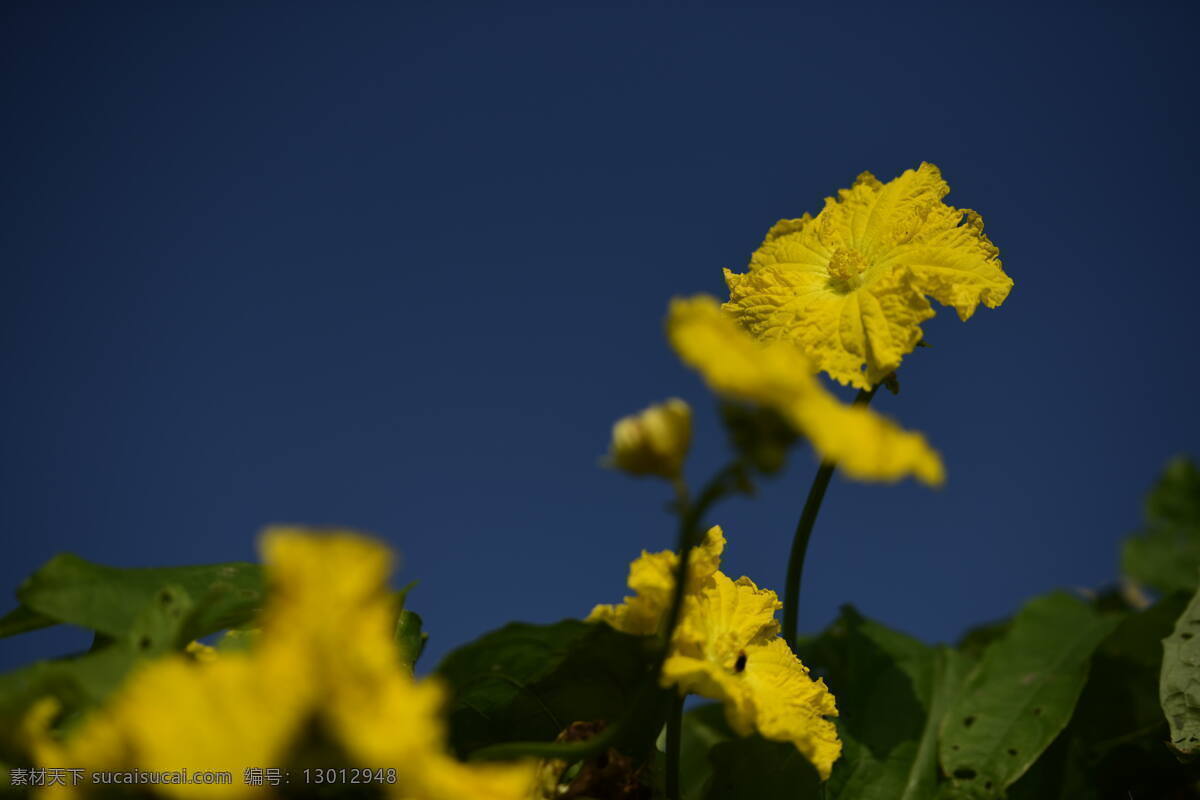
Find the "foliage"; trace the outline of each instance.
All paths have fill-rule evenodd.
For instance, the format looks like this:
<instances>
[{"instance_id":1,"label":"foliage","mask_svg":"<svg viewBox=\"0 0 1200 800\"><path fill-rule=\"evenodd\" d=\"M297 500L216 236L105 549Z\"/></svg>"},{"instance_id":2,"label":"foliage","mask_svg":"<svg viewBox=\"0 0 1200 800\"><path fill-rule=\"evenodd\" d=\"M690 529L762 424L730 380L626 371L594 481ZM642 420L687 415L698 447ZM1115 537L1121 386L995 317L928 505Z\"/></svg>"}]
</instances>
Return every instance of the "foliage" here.
<instances>
[{"instance_id":1,"label":"foliage","mask_svg":"<svg viewBox=\"0 0 1200 800\"><path fill-rule=\"evenodd\" d=\"M1141 534L1126 541L1123 551L1122 566L1126 576L1165 593L1194 590L1200 582L1200 471L1189 459L1177 458L1168 464L1154 490L1148 495L1145 505L1145 526Z\"/></svg>"}]
</instances>

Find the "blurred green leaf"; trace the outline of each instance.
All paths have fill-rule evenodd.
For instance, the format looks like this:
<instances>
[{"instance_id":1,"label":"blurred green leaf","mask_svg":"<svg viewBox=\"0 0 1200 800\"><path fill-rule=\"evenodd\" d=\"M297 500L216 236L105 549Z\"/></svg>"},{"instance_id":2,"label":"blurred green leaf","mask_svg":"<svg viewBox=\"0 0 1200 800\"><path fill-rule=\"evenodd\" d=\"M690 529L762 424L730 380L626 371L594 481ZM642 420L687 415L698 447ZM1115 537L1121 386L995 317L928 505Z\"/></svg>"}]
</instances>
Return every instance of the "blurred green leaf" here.
<instances>
[{"instance_id":1,"label":"blurred green leaf","mask_svg":"<svg viewBox=\"0 0 1200 800\"><path fill-rule=\"evenodd\" d=\"M1145 505L1145 526L1140 534L1127 540L1123 548L1122 571L1134 580L1165 593L1177 591L1194 591L1200 583L1200 473L1190 459L1179 457L1169 463L1147 498Z\"/></svg>"},{"instance_id":2,"label":"blurred green leaf","mask_svg":"<svg viewBox=\"0 0 1200 800\"><path fill-rule=\"evenodd\" d=\"M1006 634L1011 625L1011 620L1006 619L981 624L968 629L960 638L956 646L957 650L973 659L978 659L989 645Z\"/></svg>"},{"instance_id":3,"label":"blurred green leaf","mask_svg":"<svg viewBox=\"0 0 1200 800\"><path fill-rule=\"evenodd\" d=\"M821 780L815 768L791 743L768 741L757 735L717 743L708 754L713 770L703 797L707 800L814 800L822 797L823 789Z\"/></svg>"},{"instance_id":4,"label":"blurred green leaf","mask_svg":"<svg viewBox=\"0 0 1200 800\"><path fill-rule=\"evenodd\" d=\"M263 599L264 587L260 565L239 562L213 565L163 568L117 568L95 564L71 554L61 554L48 561L23 583L17 594L26 609L47 618L88 628L110 636L122 636L129 630L137 616L167 584L178 586L194 599L193 612L181 628L181 635L191 640L244 623L255 615Z\"/></svg>"},{"instance_id":5,"label":"blurred green leaf","mask_svg":"<svg viewBox=\"0 0 1200 800\"><path fill-rule=\"evenodd\" d=\"M709 755L712 748L718 744L737 738L727 724L724 708L721 704L708 703L685 712L682 719L680 755L680 789L683 800L702 800L713 770ZM656 775L661 780L665 766L665 729L658 739L658 767Z\"/></svg>"},{"instance_id":6,"label":"blurred green leaf","mask_svg":"<svg viewBox=\"0 0 1200 800\"><path fill-rule=\"evenodd\" d=\"M941 725L939 754L942 767L951 780L948 795L955 797L998 797L1030 767L1068 723L1087 678L1092 654L1120 621L1117 616L1103 616L1075 598L1060 592L1034 599L1019 612L1007 633L987 647Z\"/></svg>"},{"instance_id":7,"label":"blurred green leaf","mask_svg":"<svg viewBox=\"0 0 1200 800\"><path fill-rule=\"evenodd\" d=\"M17 757L20 753L17 739L23 714L36 701L45 697L56 697L66 715L75 714L100 702L119 685L127 673L140 659L154 657L176 648L183 639L183 627L194 607L191 597L180 585L167 585L160 588L143 607L134 613L127 629L122 635L114 637L104 646L81 655L37 662L0 676L0 752Z\"/></svg>"},{"instance_id":8,"label":"blurred green leaf","mask_svg":"<svg viewBox=\"0 0 1200 800\"><path fill-rule=\"evenodd\" d=\"M0 620L0 638L6 637L47 627L57 624L57 621L21 605L4 615Z\"/></svg>"},{"instance_id":9,"label":"blurred green leaf","mask_svg":"<svg viewBox=\"0 0 1200 800\"><path fill-rule=\"evenodd\" d=\"M436 669L454 690L450 714L451 742L461 756L485 746L510 741L552 741L572 722L617 721L629 711L639 688L644 685L654 659L654 640L618 632L606 625L567 620L551 625L512 623L451 652ZM654 728L646 745L648 752L658 728Z\"/></svg>"},{"instance_id":10,"label":"blurred green leaf","mask_svg":"<svg viewBox=\"0 0 1200 800\"><path fill-rule=\"evenodd\" d=\"M416 613L405 608L400 611L397 620L395 632L395 638L402 660L411 670L415 665L424 649L429 635L422 630L422 618Z\"/></svg>"},{"instance_id":11,"label":"blurred green leaf","mask_svg":"<svg viewBox=\"0 0 1200 800\"><path fill-rule=\"evenodd\" d=\"M720 405L721 417L734 449L757 470L768 475L777 473L786 463L787 452L796 441L797 436L792 427L775 411L765 408L723 401Z\"/></svg>"}]
</instances>

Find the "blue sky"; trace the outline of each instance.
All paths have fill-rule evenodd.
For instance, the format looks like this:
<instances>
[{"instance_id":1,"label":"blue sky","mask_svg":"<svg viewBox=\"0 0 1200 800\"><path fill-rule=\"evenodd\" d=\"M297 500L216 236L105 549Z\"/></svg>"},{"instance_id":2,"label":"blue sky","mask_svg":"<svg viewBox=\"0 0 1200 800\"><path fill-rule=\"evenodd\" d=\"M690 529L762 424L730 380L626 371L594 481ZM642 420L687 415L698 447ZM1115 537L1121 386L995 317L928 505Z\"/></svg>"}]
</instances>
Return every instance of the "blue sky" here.
<instances>
[{"instance_id":1,"label":"blue sky","mask_svg":"<svg viewBox=\"0 0 1200 800\"><path fill-rule=\"evenodd\" d=\"M979 210L1016 286L1007 303L963 323L945 308L924 329L933 346L905 359L899 397L880 395L877 408L929 436L948 464L946 488L865 485L834 478L807 561L801 628L821 628L843 603L930 641L954 639L968 624L1009 614L1030 596L1057 587L1098 587L1116 578L1118 542L1139 523L1141 497L1170 455L1197 451L1196 199L1195 6L1041 8L1035 16L1006 7L860 6L805 10L436 9L392 4L124 5L13 3L0 12L0 139L5 157L0 283L0 521L6 540L0 583L7 591L58 550L127 566L253 559L256 531L281 521L373 531L404 554L397 582L421 581L409 598L432 632L427 667L451 647L511 619L550 621L620 599L629 559L674 540L665 487L598 468L614 419L674 394L694 404L698 428L689 474L702 481L727 455L708 394L665 346L661 320L671 295L723 291L721 268L741 269L773 221L810 211L865 169L887 179L927 159L944 169L955 205ZM715 511L729 538L727 571L781 590L788 543L815 461L800 449L785 474ZM0 643L0 667L79 645L76 633L48 633Z\"/></svg>"}]
</instances>

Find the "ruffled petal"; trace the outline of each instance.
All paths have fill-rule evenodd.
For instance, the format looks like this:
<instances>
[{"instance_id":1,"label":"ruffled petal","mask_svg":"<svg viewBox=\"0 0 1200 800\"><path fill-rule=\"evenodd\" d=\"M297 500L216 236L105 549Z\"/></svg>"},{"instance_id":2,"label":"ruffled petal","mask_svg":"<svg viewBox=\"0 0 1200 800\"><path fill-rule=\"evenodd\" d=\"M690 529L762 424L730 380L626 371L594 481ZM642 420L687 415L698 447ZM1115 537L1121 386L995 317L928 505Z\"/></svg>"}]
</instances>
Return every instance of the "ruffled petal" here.
<instances>
[{"instance_id":1,"label":"ruffled petal","mask_svg":"<svg viewBox=\"0 0 1200 800\"><path fill-rule=\"evenodd\" d=\"M828 718L837 716L836 701L822 680L812 678L808 670L792 652L784 640L777 638L765 644L748 648L742 675L744 682L754 699L755 727L767 739L792 742L815 766L823 779L828 778L833 764L840 755L842 746L838 738L835 724Z\"/></svg>"},{"instance_id":2,"label":"ruffled petal","mask_svg":"<svg viewBox=\"0 0 1200 800\"><path fill-rule=\"evenodd\" d=\"M653 553L644 552L631 564L627 584L636 594L624 598L624 603L617 605L597 605L585 620L591 622L605 622L617 630L635 635L650 635L656 633L668 609L674 587L678 558L677 554L670 550ZM725 538L721 526L714 526L707 531L703 540L694 547L689 557L689 592L694 592L717 571L725 544Z\"/></svg>"},{"instance_id":3,"label":"ruffled petal","mask_svg":"<svg viewBox=\"0 0 1200 800\"><path fill-rule=\"evenodd\" d=\"M816 367L842 383L865 389L881 382L921 340L920 323L934 314L926 295L956 309L961 319L969 318L979 303L995 308L1007 297L1013 282L1003 271L996 246L984 235L982 219L972 211L959 209L942 202L950 188L935 165L924 163L885 184L864 172L851 187L828 199L818 216L778 222L752 257L746 275L724 271L731 298L723 308L756 337L765 341L788 340L799 346Z\"/></svg>"}]
</instances>

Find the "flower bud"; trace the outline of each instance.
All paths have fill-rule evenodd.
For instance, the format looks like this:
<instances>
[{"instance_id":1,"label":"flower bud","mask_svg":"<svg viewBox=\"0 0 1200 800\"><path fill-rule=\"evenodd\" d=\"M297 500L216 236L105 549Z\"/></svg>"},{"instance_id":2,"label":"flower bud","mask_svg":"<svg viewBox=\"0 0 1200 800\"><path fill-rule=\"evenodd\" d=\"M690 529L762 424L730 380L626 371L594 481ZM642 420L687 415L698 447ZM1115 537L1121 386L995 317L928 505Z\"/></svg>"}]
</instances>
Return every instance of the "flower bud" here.
<instances>
[{"instance_id":1,"label":"flower bud","mask_svg":"<svg viewBox=\"0 0 1200 800\"><path fill-rule=\"evenodd\" d=\"M613 427L613 438L605 465L635 475L657 475L670 480L678 478L682 472L683 463L689 448L691 436L691 409L683 400L672 398L664 403L650 407L637 414L620 419Z\"/></svg>"}]
</instances>

